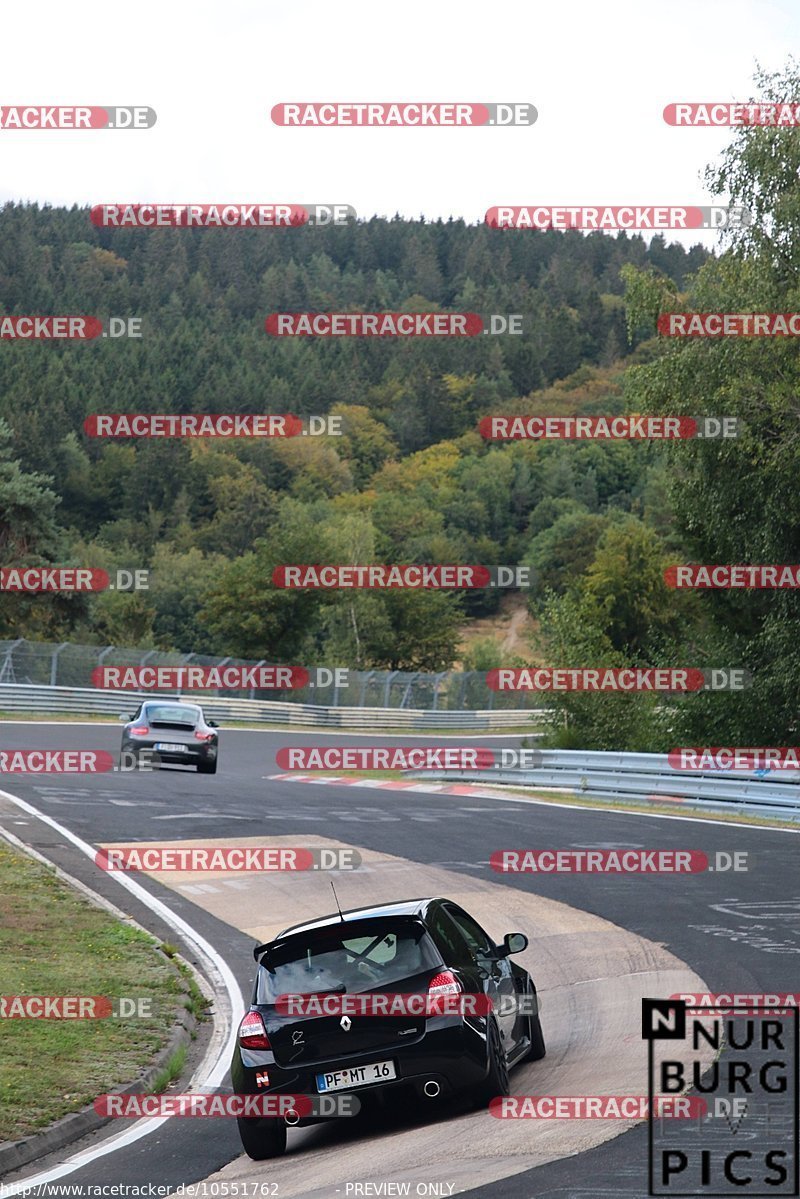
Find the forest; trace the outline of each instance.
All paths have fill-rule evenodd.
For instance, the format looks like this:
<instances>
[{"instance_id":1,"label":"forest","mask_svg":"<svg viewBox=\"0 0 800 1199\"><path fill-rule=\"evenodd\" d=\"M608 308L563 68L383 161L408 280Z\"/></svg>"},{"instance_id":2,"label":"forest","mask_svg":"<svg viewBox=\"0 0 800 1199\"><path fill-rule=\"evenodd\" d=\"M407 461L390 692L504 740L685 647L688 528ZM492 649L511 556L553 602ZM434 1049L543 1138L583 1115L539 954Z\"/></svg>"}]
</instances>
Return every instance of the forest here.
<instances>
[{"instance_id":1,"label":"forest","mask_svg":"<svg viewBox=\"0 0 800 1199\"><path fill-rule=\"evenodd\" d=\"M4 594L0 603L0 637L134 646L363 669L482 669L526 664L744 666L754 678L747 693L704 693L670 706L649 695L568 695L560 698L559 743L601 748L663 749L679 742L779 744L796 733L799 648L795 592L678 592L664 585L665 567L680 562L797 562L799 365L793 338L663 338L656 331L660 313L678 311L790 312L800 309L800 148L792 128L743 128L708 179L709 189L751 209L755 219L714 251L626 234L494 229L462 222L371 218L332 228L110 230L92 225L88 211L10 202L0 210L0 313L140 317L142 337L87 341L0 342L0 562L150 570L150 589L88 596ZM274 567L288 562L526 564L536 581L526 597L536 628L526 657L503 661L488 642L460 652L461 629L498 608L496 591L282 591L271 584ZM740 438L714 441L491 441L480 435L479 422L495 413L733 415L744 424ZM522 315L523 335L460 337L270 337L264 320L279 312L468 312ZM341 417L342 435L261 439L87 437L83 422L95 413L323 414ZM765 99L800 87L790 71L760 80Z\"/></svg>"}]
</instances>

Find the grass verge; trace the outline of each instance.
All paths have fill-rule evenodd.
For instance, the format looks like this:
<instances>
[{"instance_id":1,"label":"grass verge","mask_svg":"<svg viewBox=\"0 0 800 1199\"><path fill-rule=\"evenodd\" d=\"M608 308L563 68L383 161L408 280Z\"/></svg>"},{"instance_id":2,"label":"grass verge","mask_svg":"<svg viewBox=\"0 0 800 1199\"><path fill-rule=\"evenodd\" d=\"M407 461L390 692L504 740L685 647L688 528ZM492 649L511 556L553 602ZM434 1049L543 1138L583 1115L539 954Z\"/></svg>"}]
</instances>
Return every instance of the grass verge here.
<instances>
[{"instance_id":1,"label":"grass verge","mask_svg":"<svg viewBox=\"0 0 800 1199\"><path fill-rule=\"evenodd\" d=\"M0 1017L0 1143L39 1131L60 1117L90 1104L97 1096L136 1078L168 1041L177 1015L187 1008L203 1017L207 1004L195 985L153 938L90 903L47 868L0 840L0 995L75 996L103 996L110 999L116 1013L120 997L150 1001L150 1015L67 1020Z\"/></svg>"}]
</instances>

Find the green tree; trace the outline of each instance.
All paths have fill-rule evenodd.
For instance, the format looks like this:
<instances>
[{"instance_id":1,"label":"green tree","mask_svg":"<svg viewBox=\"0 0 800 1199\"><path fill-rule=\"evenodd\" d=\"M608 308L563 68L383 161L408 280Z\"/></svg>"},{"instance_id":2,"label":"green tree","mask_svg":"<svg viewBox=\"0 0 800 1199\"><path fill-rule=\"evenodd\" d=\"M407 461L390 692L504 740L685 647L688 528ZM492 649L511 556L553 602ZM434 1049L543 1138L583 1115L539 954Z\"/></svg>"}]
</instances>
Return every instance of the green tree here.
<instances>
[{"instance_id":1,"label":"green tree","mask_svg":"<svg viewBox=\"0 0 800 1199\"><path fill-rule=\"evenodd\" d=\"M568 749L649 751L667 748L669 716L660 696L654 693L565 691L553 693L546 698L553 711L553 720L547 727L544 745ZM563 596L548 595L541 613L537 644L543 659L557 667L618 667L631 665L630 658L615 648L603 628L604 615L591 597L574 590Z\"/></svg>"},{"instance_id":2,"label":"green tree","mask_svg":"<svg viewBox=\"0 0 800 1199\"><path fill-rule=\"evenodd\" d=\"M63 565L68 565L64 534L57 524L56 511L60 499L52 488L53 478L38 473L26 472L12 453L12 430L5 421L0 420L0 562L4 566L38 566L56 563L60 557ZM45 639L59 635L87 608L84 597L50 593L6 592L0 605L0 636L10 638L23 637Z\"/></svg>"},{"instance_id":3,"label":"green tree","mask_svg":"<svg viewBox=\"0 0 800 1199\"><path fill-rule=\"evenodd\" d=\"M341 418L343 432L338 442L339 456L349 468L355 485L359 488L363 488L384 463L397 456L397 446L384 425L374 417L366 406L340 403L332 406L331 415Z\"/></svg>"},{"instance_id":4,"label":"green tree","mask_svg":"<svg viewBox=\"0 0 800 1199\"><path fill-rule=\"evenodd\" d=\"M52 477L24 471L13 454L12 443L13 433L7 422L0 419L0 558L6 563L28 562L33 555L45 560L58 549L60 537L55 515L59 500L56 492L51 489Z\"/></svg>"},{"instance_id":5,"label":"green tree","mask_svg":"<svg viewBox=\"0 0 800 1199\"><path fill-rule=\"evenodd\" d=\"M567 511L534 538L523 561L532 568L535 587L533 597L549 591L561 594L576 581L594 559L598 543L607 523L605 518L583 510Z\"/></svg>"},{"instance_id":6,"label":"green tree","mask_svg":"<svg viewBox=\"0 0 800 1199\"><path fill-rule=\"evenodd\" d=\"M451 668L457 652L461 614L458 598L444 591L422 590L407 591L400 589L381 592L381 601L388 619L388 627L384 633L379 632L367 648L372 667L394 670L436 672Z\"/></svg>"},{"instance_id":7,"label":"green tree","mask_svg":"<svg viewBox=\"0 0 800 1199\"><path fill-rule=\"evenodd\" d=\"M664 346L656 358L630 369L627 391L631 406L640 411L697 416L706 413L736 417L741 423L737 438L685 441L669 446L671 496L676 528L686 549L682 560L727 563L797 563L800 522L800 442L797 435L800 364L794 339L787 337L725 337L717 339L689 338ZM753 225L729 232L727 252L703 265L691 281L690 306L698 311L791 312L800 310L800 175L800 150L795 131L785 127L749 126L735 132L719 166L708 169L711 190L751 209ZM695 710L706 713L720 743L789 744L797 726L797 679L800 674L800 642L796 635L800 607L797 592L719 592L700 594L704 647L739 655L726 663L751 669L754 686L746 696L700 698ZM760 100L782 101L800 90L800 71L792 59L782 71L755 75Z\"/></svg>"},{"instance_id":8,"label":"green tree","mask_svg":"<svg viewBox=\"0 0 800 1199\"><path fill-rule=\"evenodd\" d=\"M315 658L314 631L318 625L320 610L327 604L335 601L336 593L312 589L294 590L282 589L272 585L274 567L290 564L320 564L337 561L326 531L309 507L289 498L280 504L276 521L267 538L258 541L254 549L229 563L209 589L205 603L198 615L198 621L214 640L219 652L242 657L300 663Z\"/></svg>"},{"instance_id":9,"label":"green tree","mask_svg":"<svg viewBox=\"0 0 800 1199\"><path fill-rule=\"evenodd\" d=\"M228 563L222 554L205 554L195 546L179 554L170 544L162 543L156 549L151 566L149 598L154 610L152 626L154 638L161 649L213 655L218 650L199 618L199 614L216 579Z\"/></svg>"},{"instance_id":10,"label":"green tree","mask_svg":"<svg viewBox=\"0 0 800 1199\"><path fill-rule=\"evenodd\" d=\"M657 633L674 634L680 630L680 611L674 593L669 590L664 581L665 558L662 546L656 532L631 516L612 521L600 537L594 557L587 569L581 584L584 593L599 614L600 625L613 648L636 656L644 652Z\"/></svg>"}]
</instances>

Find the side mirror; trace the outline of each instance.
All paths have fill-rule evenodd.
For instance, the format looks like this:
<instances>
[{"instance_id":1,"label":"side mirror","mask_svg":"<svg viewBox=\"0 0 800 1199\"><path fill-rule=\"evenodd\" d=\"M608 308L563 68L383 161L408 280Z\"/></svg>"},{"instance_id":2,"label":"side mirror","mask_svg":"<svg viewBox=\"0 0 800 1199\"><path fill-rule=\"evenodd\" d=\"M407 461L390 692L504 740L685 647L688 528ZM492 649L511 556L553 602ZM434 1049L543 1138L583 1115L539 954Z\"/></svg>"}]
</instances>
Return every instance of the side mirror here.
<instances>
[{"instance_id":1,"label":"side mirror","mask_svg":"<svg viewBox=\"0 0 800 1199\"><path fill-rule=\"evenodd\" d=\"M120 714L118 717L118 721L125 723L130 722L133 718L132 716L125 714Z\"/></svg>"},{"instance_id":2,"label":"side mirror","mask_svg":"<svg viewBox=\"0 0 800 1199\"><path fill-rule=\"evenodd\" d=\"M219 728L219 723L214 720L209 719L206 722L209 727L214 728Z\"/></svg>"},{"instance_id":3,"label":"side mirror","mask_svg":"<svg viewBox=\"0 0 800 1199\"><path fill-rule=\"evenodd\" d=\"M523 952L528 947L529 941L527 936L522 933L516 932L514 933L507 933L504 938L502 947L499 956L504 957Z\"/></svg>"}]
</instances>

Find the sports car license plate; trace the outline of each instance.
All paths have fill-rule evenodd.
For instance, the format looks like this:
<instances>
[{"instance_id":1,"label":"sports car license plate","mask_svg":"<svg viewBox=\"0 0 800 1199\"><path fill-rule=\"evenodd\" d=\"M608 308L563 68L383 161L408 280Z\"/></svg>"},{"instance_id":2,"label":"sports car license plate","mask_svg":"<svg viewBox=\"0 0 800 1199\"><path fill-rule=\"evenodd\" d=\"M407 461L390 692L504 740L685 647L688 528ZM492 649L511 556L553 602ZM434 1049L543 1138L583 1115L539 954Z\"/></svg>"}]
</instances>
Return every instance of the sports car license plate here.
<instances>
[{"instance_id":1,"label":"sports car license plate","mask_svg":"<svg viewBox=\"0 0 800 1199\"><path fill-rule=\"evenodd\" d=\"M362 1066L346 1068L333 1072L317 1074L316 1080L319 1093L350 1088L361 1085L386 1081L397 1078L395 1066L391 1060Z\"/></svg>"},{"instance_id":2,"label":"sports car license plate","mask_svg":"<svg viewBox=\"0 0 800 1199\"><path fill-rule=\"evenodd\" d=\"M155 751L168 752L181 752L185 751L187 747L183 744L167 743L155 743Z\"/></svg>"}]
</instances>

